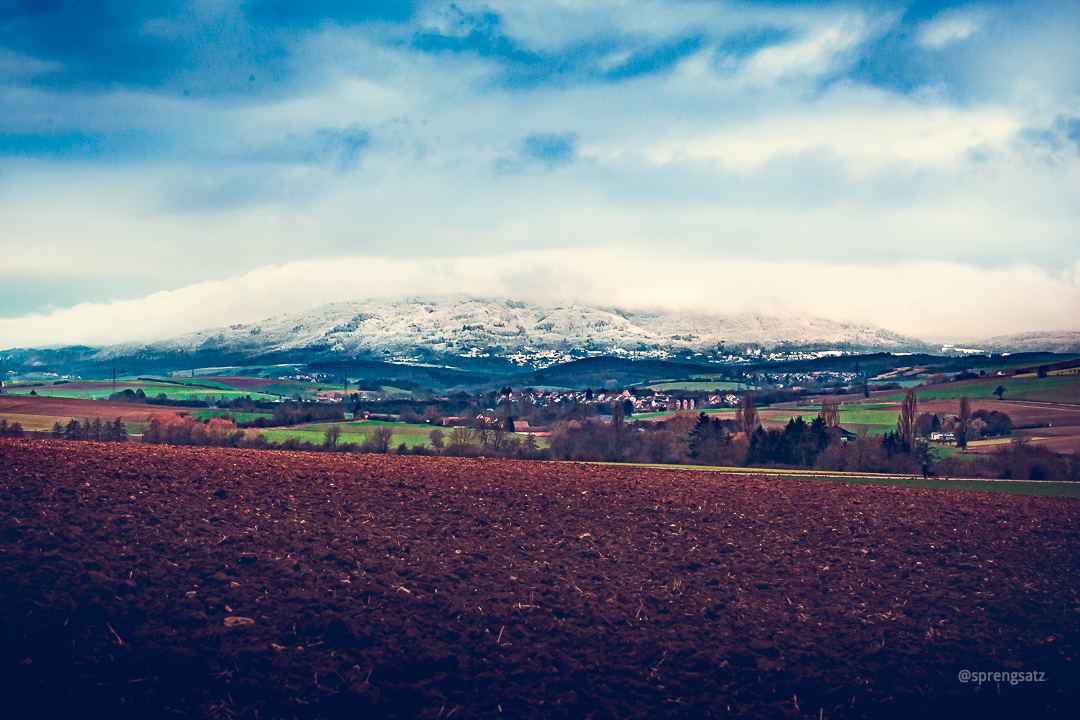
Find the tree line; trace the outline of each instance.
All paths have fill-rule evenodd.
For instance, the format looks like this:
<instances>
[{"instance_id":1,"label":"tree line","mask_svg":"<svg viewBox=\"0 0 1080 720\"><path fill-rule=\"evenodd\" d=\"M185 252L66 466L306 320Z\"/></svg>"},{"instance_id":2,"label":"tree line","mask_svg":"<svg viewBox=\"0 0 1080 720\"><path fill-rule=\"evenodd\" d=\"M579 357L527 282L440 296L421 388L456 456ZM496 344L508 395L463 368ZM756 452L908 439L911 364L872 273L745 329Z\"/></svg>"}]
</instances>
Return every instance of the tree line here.
<instances>
[{"instance_id":1,"label":"tree line","mask_svg":"<svg viewBox=\"0 0 1080 720\"><path fill-rule=\"evenodd\" d=\"M0 437L13 437L17 438L23 436L23 428L20 422L16 421L9 424L6 418L0 418Z\"/></svg>"},{"instance_id":2,"label":"tree line","mask_svg":"<svg viewBox=\"0 0 1080 720\"><path fill-rule=\"evenodd\" d=\"M84 418L82 422L74 418L70 419L65 425L56 420L51 430L52 437L56 439L62 439L101 442L128 442L129 434L126 425L121 418L117 417L112 423L98 418Z\"/></svg>"},{"instance_id":3,"label":"tree line","mask_svg":"<svg viewBox=\"0 0 1080 720\"><path fill-rule=\"evenodd\" d=\"M393 427L378 424L358 442L344 441L340 425L326 427L322 444L292 439L274 443L259 433L250 434L226 417L200 422L191 416L162 411L151 418L142 438L145 443L333 452L508 457L513 458L701 465L756 468L781 468L874 473L892 473L1047 480L1080 480L1080 460L1031 445L1020 438L983 457L937 459L925 436L942 429L952 430L960 446L964 438L1011 433L1010 417L999 411L971 410L970 401L963 397L957 416L941 418L935 414L918 412L918 398L910 388L902 401L896 428L882 434L850 433L840 427L839 405L828 401L814 418L793 417L781 427L763 427L752 395L744 396L733 418L721 418L704 413L683 412L662 421L628 420L620 403L613 403L611 420L588 415L580 419L564 416L552 425L545 448L540 447L535 436L515 434L514 417L495 418L478 415L471 427L431 428L427 444L393 446ZM127 440L127 431L119 417L113 424L91 419L54 425L53 436L87 440ZM297 422L315 409L282 404L281 419ZM327 414L340 413L340 407L327 406Z\"/></svg>"}]
</instances>

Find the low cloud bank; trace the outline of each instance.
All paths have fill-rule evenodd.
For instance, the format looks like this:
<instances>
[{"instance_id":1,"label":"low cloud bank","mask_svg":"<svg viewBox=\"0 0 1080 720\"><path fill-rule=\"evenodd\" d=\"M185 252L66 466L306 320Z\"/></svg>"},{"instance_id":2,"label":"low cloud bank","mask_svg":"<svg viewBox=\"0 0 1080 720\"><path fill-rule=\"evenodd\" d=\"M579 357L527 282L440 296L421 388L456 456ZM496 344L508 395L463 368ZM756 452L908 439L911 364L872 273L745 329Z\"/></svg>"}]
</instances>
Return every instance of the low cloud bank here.
<instances>
[{"instance_id":1,"label":"low cloud bank","mask_svg":"<svg viewBox=\"0 0 1080 720\"><path fill-rule=\"evenodd\" d=\"M502 297L537 302L577 302L609 307L730 313L754 312L769 315L801 314L869 324L932 341L962 342L1022 331L1080 330L1080 262L1057 275L1029 265L990 269L953 263L928 261L873 265L748 261L686 261L621 253L612 247L592 250L528 252L469 258L439 259L397 259L354 257L266 266L228 279L204 282L131 300L104 303L84 303L50 312L0 320L0 347L51 347L76 344L98 345L159 340L198 330L252 322L330 302L372 298L428 297L460 293L481 297Z\"/></svg>"}]
</instances>

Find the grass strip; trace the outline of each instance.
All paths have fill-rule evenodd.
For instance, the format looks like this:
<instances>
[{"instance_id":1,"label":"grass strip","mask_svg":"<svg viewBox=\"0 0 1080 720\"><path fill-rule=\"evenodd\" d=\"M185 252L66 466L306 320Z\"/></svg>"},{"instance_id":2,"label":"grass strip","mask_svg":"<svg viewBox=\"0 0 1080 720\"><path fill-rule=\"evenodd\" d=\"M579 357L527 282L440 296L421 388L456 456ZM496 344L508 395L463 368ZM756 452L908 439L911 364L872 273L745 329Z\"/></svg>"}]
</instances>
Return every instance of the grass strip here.
<instances>
[{"instance_id":1,"label":"grass strip","mask_svg":"<svg viewBox=\"0 0 1080 720\"><path fill-rule=\"evenodd\" d=\"M632 466L650 468L707 471L748 476L826 482L840 482L856 484L933 489L942 489L1058 497L1080 498L1080 483L1045 481L926 478L914 476L856 473L824 473L819 471L758 468L728 467L670 464L593 462L581 462L581 464Z\"/></svg>"}]
</instances>

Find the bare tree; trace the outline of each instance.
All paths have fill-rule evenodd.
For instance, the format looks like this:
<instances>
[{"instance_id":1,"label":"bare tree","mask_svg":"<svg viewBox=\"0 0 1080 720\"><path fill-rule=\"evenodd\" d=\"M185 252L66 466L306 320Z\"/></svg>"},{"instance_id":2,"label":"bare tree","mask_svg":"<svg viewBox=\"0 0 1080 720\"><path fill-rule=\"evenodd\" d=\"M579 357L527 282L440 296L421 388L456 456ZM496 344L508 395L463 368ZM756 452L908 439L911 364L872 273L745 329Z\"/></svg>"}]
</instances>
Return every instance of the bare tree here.
<instances>
[{"instance_id":1,"label":"bare tree","mask_svg":"<svg viewBox=\"0 0 1080 720\"><path fill-rule=\"evenodd\" d=\"M443 451L445 444L445 435L443 430L439 428L434 428L428 433L429 441L436 451L440 453Z\"/></svg>"},{"instance_id":2,"label":"bare tree","mask_svg":"<svg viewBox=\"0 0 1080 720\"><path fill-rule=\"evenodd\" d=\"M495 420L489 423L489 437L491 448L497 451L502 449L508 440L509 435L509 431L507 427L507 423L497 420Z\"/></svg>"},{"instance_id":3,"label":"bare tree","mask_svg":"<svg viewBox=\"0 0 1080 720\"><path fill-rule=\"evenodd\" d=\"M455 455L462 455L468 446L472 444L472 433L468 428L462 427L454 427L450 434L449 447Z\"/></svg>"},{"instance_id":4,"label":"bare tree","mask_svg":"<svg viewBox=\"0 0 1080 720\"><path fill-rule=\"evenodd\" d=\"M475 421L474 426L478 442L481 447L487 447L490 442L490 423L489 419L483 416L478 416Z\"/></svg>"},{"instance_id":5,"label":"bare tree","mask_svg":"<svg viewBox=\"0 0 1080 720\"><path fill-rule=\"evenodd\" d=\"M903 445L907 447L909 451L913 451L916 437L917 407L918 401L914 388L909 388L906 392L901 405L900 415L897 422L897 433Z\"/></svg>"},{"instance_id":6,"label":"bare tree","mask_svg":"<svg viewBox=\"0 0 1080 720\"><path fill-rule=\"evenodd\" d=\"M966 448L968 440L968 431L971 419L972 413L970 400L968 396L961 396L960 401L956 427L954 431L956 440L956 446L962 449Z\"/></svg>"},{"instance_id":7,"label":"bare tree","mask_svg":"<svg viewBox=\"0 0 1080 720\"><path fill-rule=\"evenodd\" d=\"M335 424L326 428L324 432L324 445L331 448L335 448L340 438L342 432L341 427Z\"/></svg>"},{"instance_id":8,"label":"bare tree","mask_svg":"<svg viewBox=\"0 0 1080 720\"><path fill-rule=\"evenodd\" d=\"M393 431L391 427L383 425L376 428L372 436L370 441L376 453L388 454L393 436Z\"/></svg>"},{"instance_id":9,"label":"bare tree","mask_svg":"<svg viewBox=\"0 0 1080 720\"><path fill-rule=\"evenodd\" d=\"M965 424L970 422L972 414L970 399L968 396L962 396L960 400L958 416Z\"/></svg>"},{"instance_id":10,"label":"bare tree","mask_svg":"<svg viewBox=\"0 0 1080 720\"><path fill-rule=\"evenodd\" d=\"M736 423L738 424L740 431L746 433L748 436L755 431L760 423L759 416L751 394L747 393L743 398L737 410L736 417Z\"/></svg>"},{"instance_id":11,"label":"bare tree","mask_svg":"<svg viewBox=\"0 0 1080 720\"><path fill-rule=\"evenodd\" d=\"M839 403L833 400L827 400L822 403L819 416L822 417L827 427L837 427L840 423L840 419Z\"/></svg>"},{"instance_id":12,"label":"bare tree","mask_svg":"<svg viewBox=\"0 0 1080 720\"><path fill-rule=\"evenodd\" d=\"M957 448L966 449L968 442L968 438L967 425L962 421L958 420L953 431Z\"/></svg>"},{"instance_id":13,"label":"bare tree","mask_svg":"<svg viewBox=\"0 0 1080 720\"><path fill-rule=\"evenodd\" d=\"M646 434L645 449L649 460L656 463L666 463L678 459L678 441L675 433L665 428L660 430L651 431Z\"/></svg>"}]
</instances>

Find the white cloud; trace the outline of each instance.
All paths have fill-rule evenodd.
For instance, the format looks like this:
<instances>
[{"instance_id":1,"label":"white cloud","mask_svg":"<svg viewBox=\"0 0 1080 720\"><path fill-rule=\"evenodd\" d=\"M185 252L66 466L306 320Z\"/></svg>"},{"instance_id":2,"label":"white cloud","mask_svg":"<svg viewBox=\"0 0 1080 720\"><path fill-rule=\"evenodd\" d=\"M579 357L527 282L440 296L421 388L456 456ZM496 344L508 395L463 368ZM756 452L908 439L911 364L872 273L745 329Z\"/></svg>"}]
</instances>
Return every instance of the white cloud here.
<instances>
[{"instance_id":1,"label":"white cloud","mask_svg":"<svg viewBox=\"0 0 1080 720\"><path fill-rule=\"evenodd\" d=\"M354 257L331 261L309 261L264 267L224 281L205 282L135 300L110 303L86 303L47 314L0 320L0 348L82 343L95 344L162 339L192 331L249 322L334 301L461 293L539 301L575 301L613 307L809 315L871 324L929 340L961 342L1024 330L1080 330L1080 262L1058 275L1024 264L990 270L956 263L927 261L874 265L755 261L695 261L691 267L678 258L654 254L627 255L614 247L561 252L543 251L453 259L401 259Z\"/></svg>"},{"instance_id":2,"label":"white cloud","mask_svg":"<svg viewBox=\"0 0 1080 720\"><path fill-rule=\"evenodd\" d=\"M917 42L923 48L934 50L939 50L956 41L965 39L979 31L984 23L984 19L981 12L965 9L947 9L938 14L931 20L921 25L918 31Z\"/></svg>"},{"instance_id":3,"label":"white cloud","mask_svg":"<svg viewBox=\"0 0 1080 720\"><path fill-rule=\"evenodd\" d=\"M732 170L747 172L779 156L796 154L812 150L826 152L845 161L850 169L858 173L880 169L897 163L922 169L945 165L956 165L970 150L981 147L999 150L1024 126L1021 120L1008 110L995 107L961 109L935 104L926 105L872 91L844 89L831 94L813 106L804 106L751 122L735 124L677 141L664 141L646 148L644 154L655 162L663 163L682 158L711 158Z\"/></svg>"},{"instance_id":4,"label":"white cloud","mask_svg":"<svg viewBox=\"0 0 1080 720\"><path fill-rule=\"evenodd\" d=\"M757 52L746 62L741 74L744 81L752 83L771 83L792 76L817 76L834 69L840 56L862 42L865 37L865 26L851 19L846 19L837 23L814 29L805 36L795 41L765 48Z\"/></svg>"},{"instance_id":5,"label":"white cloud","mask_svg":"<svg viewBox=\"0 0 1080 720\"><path fill-rule=\"evenodd\" d=\"M57 73L64 70L64 64L53 61L43 61L4 47L0 47L0 78L12 80L30 78L51 73Z\"/></svg>"}]
</instances>

